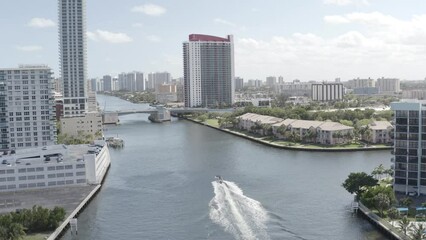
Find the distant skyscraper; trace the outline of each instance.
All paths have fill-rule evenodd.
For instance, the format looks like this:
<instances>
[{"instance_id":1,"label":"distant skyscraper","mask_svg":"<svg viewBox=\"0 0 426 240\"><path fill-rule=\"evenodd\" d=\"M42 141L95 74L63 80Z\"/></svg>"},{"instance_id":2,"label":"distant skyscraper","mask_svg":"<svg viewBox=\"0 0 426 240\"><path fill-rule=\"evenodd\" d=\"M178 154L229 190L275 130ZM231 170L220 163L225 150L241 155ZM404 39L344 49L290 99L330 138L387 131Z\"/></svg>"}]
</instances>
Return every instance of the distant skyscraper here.
<instances>
[{"instance_id":1,"label":"distant skyscraper","mask_svg":"<svg viewBox=\"0 0 426 240\"><path fill-rule=\"evenodd\" d=\"M147 88L155 91L158 92L159 86L163 84L169 84L171 81L171 74L168 72L156 72L154 73L149 73L148 75L148 79Z\"/></svg>"},{"instance_id":2,"label":"distant skyscraper","mask_svg":"<svg viewBox=\"0 0 426 240\"><path fill-rule=\"evenodd\" d=\"M24 65L17 68L0 69L0 118L1 122L0 129L0 149L4 150L26 148L53 145L55 141L56 131L53 92L53 83L52 72L50 68L44 65L36 66L28 65Z\"/></svg>"},{"instance_id":3,"label":"distant skyscraper","mask_svg":"<svg viewBox=\"0 0 426 240\"><path fill-rule=\"evenodd\" d=\"M145 90L145 83L144 74L141 72L135 72L136 86L136 91L140 92Z\"/></svg>"},{"instance_id":4,"label":"distant skyscraper","mask_svg":"<svg viewBox=\"0 0 426 240\"><path fill-rule=\"evenodd\" d=\"M199 106L208 107L213 107L226 105L231 106L234 102L234 92L235 88L234 81L234 48L232 35L229 35L225 38L205 35L193 34L189 36L189 41L183 43L184 67L184 85L185 107L195 107Z\"/></svg>"},{"instance_id":5,"label":"distant skyscraper","mask_svg":"<svg viewBox=\"0 0 426 240\"><path fill-rule=\"evenodd\" d=\"M344 93L343 88L343 84L339 83L323 83L319 84L312 84L312 100L315 101L336 101L343 100Z\"/></svg>"},{"instance_id":6,"label":"distant skyscraper","mask_svg":"<svg viewBox=\"0 0 426 240\"><path fill-rule=\"evenodd\" d=\"M111 92L112 90L112 77L110 75L107 75L103 76L103 79L104 91Z\"/></svg>"},{"instance_id":7,"label":"distant skyscraper","mask_svg":"<svg viewBox=\"0 0 426 240\"><path fill-rule=\"evenodd\" d=\"M284 80L283 76L279 76L278 79L278 84L284 84Z\"/></svg>"},{"instance_id":8,"label":"distant skyscraper","mask_svg":"<svg viewBox=\"0 0 426 240\"><path fill-rule=\"evenodd\" d=\"M271 77L267 77L266 80L266 85L270 87L271 87L275 86L277 82L277 78L274 76L269 76Z\"/></svg>"},{"instance_id":9,"label":"distant skyscraper","mask_svg":"<svg viewBox=\"0 0 426 240\"><path fill-rule=\"evenodd\" d=\"M376 86L378 87L380 95L381 94L393 94L398 93L401 91L400 86L400 80L395 78L382 78L384 77L377 79L377 83Z\"/></svg>"},{"instance_id":10,"label":"distant skyscraper","mask_svg":"<svg viewBox=\"0 0 426 240\"><path fill-rule=\"evenodd\" d=\"M240 91L242 90L244 86L244 82L243 78L237 77L235 77L235 89L236 91Z\"/></svg>"},{"instance_id":11,"label":"distant skyscraper","mask_svg":"<svg viewBox=\"0 0 426 240\"><path fill-rule=\"evenodd\" d=\"M58 0L59 4L59 31L60 53L60 62L61 76L63 84L64 110L64 116L83 116L87 110L87 64L86 51L87 47L86 38L86 0Z\"/></svg>"}]
</instances>

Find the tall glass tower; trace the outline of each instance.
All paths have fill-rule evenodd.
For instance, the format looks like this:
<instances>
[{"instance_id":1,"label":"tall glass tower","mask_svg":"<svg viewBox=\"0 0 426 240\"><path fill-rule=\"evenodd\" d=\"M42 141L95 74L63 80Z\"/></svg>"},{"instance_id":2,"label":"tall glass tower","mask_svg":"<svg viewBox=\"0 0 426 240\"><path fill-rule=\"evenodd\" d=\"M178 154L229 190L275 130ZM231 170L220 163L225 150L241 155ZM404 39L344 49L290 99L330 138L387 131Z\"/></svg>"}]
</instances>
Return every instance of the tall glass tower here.
<instances>
[{"instance_id":1,"label":"tall glass tower","mask_svg":"<svg viewBox=\"0 0 426 240\"><path fill-rule=\"evenodd\" d=\"M60 68L63 85L64 109L64 117L83 116L87 110L87 52L86 25L86 0L59 0L59 22L60 56Z\"/></svg>"}]
</instances>

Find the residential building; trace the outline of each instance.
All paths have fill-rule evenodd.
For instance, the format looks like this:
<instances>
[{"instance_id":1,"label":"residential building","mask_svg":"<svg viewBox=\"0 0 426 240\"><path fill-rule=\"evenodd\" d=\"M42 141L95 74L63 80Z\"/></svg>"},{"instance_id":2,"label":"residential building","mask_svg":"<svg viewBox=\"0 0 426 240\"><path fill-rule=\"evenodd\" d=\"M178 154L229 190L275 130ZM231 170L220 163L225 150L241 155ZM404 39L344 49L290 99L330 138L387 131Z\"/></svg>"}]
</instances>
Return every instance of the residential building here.
<instances>
[{"instance_id":1,"label":"residential building","mask_svg":"<svg viewBox=\"0 0 426 240\"><path fill-rule=\"evenodd\" d=\"M104 87L103 91L108 92L109 92L113 91L113 87L112 89L113 84L112 77L110 75L106 75L101 79L103 79L103 83Z\"/></svg>"},{"instance_id":2,"label":"residential building","mask_svg":"<svg viewBox=\"0 0 426 240\"><path fill-rule=\"evenodd\" d=\"M231 106L234 102L234 93L235 89L234 78L234 51L233 36L229 35L225 38L213 36L196 34L191 34L188 41L183 43L184 77L184 85L185 107L210 107Z\"/></svg>"},{"instance_id":3,"label":"residential building","mask_svg":"<svg viewBox=\"0 0 426 240\"><path fill-rule=\"evenodd\" d=\"M343 84L339 83L321 83L319 84L312 84L312 100L315 101L338 101L343 100L344 93Z\"/></svg>"},{"instance_id":4,"label":"residential building","mask_svg":"<svg viewBox=\"0 0 426 240\"><path fill-rule=\"evenodd\" d=\"M272 103L273 100L270 98L250 98L248 99L237 99L235 102L235 106L241 107L246 106L265 107L271 107Z\"/></svg>"},{"instance_id":5,"label":"residential building","mask_svg":"<svg viewBox=\"0 0 426 240\"><path fill-rule=\"evenodd\" d=\"M407 194L409 193L426 194L426 101L416 100L401 100L403 101L391 103L391 108L394 112L394 120L395 124L394 137L394 148L393 152L394 156L392 159L394 170L393 190Z\"/></svg>"},{"instance_id":6,"label":"residential building","mask_svg":"<svg viewBox=\"0 0 426 240\"><path fill-rule=\"evenodd\" d=\"M244 84L244 79L240 77L235 77L235 91L239 91L243 90Z\"/></svg>"},{"instance_id":7,"label":"residential building","mask_svg":"<svg viewBox=\"0 0 426 240\"><path fill-rule=\"evenodd\" d=\"M53 145L56 140L55 109L54 108L54 87L51 69L45 65L21 65L17 68L0 69L0 116L1 120L0 129L1 139L0 144L0 150L29 148L41 146Z\"/></svg>"},{"instance_id":8,"label":"residential building","mask_svg":"<svg viewBox=\"0 0 426 240\"><path fill-rule=\"evenodd\" d=\"M85 134L90 134L94 135L102 133L102 114L98 112L88 112L83 116L79 117L67 118L61 118L61 133L69 136L73 136L75 137L82 133Z\"/></svg>"},{"instance_id":9,"label":"residential building","mask_svg":"<svg viewBox=\"0 0 426 240\"><path fill-rule=\"evenodd\" d=\"M156 94L156 101L160 103L165 104L171 102L177 102L177 85L171 84L161 84L160 86L159 84Z\"/></svg>"},{"instance_id":10,"label":"residential building","mask_svg":"<svg viewBox=\"0 0 426 240\"><path fill-rule=\"evenodd\" d=\"M382 77L382 78L377 79L377 83L376 85L378 89L380 94L396 94L400 92L401 92L400 85L400 80L395 78L386 78Z\"/></svg>"},{"instance_id":11,"label":"residential building","mask_svg":"<svg viewBox=\"0 0 426 240\"><path fill-rule=\"evenodd\" d=\"M353 94L358 95L374 95L379 93L379 91L377 87L364 87L362 88L357 88L353 89Z\"/></svg>"},{"instance_id":12,"label":"residential building","mask_svg":"<svg viewBox=\"0 0 426 240\"><path fill-rule=\"evenodd\" d=\"M261 134L272 134L278 138L289 140L292 136L306 142L317 143L327 145L341 144L352 140L353 136L353 128L336 122L318 121L314 121L291 119L285 119L251 113L247 113L238 117L239 121L238 126L241 129ZM267 132L269 128L271 132Z\"/></svg>"},{"instance_id":13,"label":"residential building","mask_svg":"<svg viewBox=\"0 0 426 240\"><path fill-rule=\"evenodd\" d=\"M419 89L417 90L406 90L402 91L402 98L407 99L411 99L426 100L426 90L423 90Z\"/></svg>"},{"instance_id":14,"label":"residential building","mask_svg":"<svg viewBox=\"0 0 426 240\"><path fill-rule=\"evenodd\" d=\"M258 79L249 79L247 82L247 87L258 88L262 87L263 85L263 81Z\"/></svg>"},{"instance_id":15,"label":"residential building","mask_svg":"<svg viewBox=\"0 0 426 240\"><path fill-rule=\"evenodd\" d=\"M362 88L368 88L375 87L375 80L371 78L365 79L356 78L356 79L349 80L345 85L346 87L351 89Z\"/></svg>"},{"instance_id":16,"label":"residential building","mask_svg":"<svg viewBox=\"0 0 426 240\"><path fill-rule=\"evenodd\" d=\"M87 110L87 56L87 44L86 35L87 31L86 24L86 0L58 0L59 4L59 19L58 23L59 27L60 59L60 63L61 77L63 85L64 109L64 117L79 116L83 116Z\"/></svg>"},{"instance_id":17,"label":"residential building","mask_svg":"<svg viewBox=\"0 0 426 240\"><path fill-rule=\"evenodd\" d=\"M277 84L275 89L278 94L284 94L290 96L303 96L310 97L312 93L312 84L315 82L302 82L299 80L293 80L293 82L289 82L281 84Z\"/></svg>"},{"instance_id":18,"label":"residential building","mask_svg":"<svg viewBox=\"0 0 426 240\"><path fill-rule=\"evenodd\" d=\"M284 84L284 80L283 76L279 76L278 79L278 84Z\"/></svg>"},{"instance_id":19,"label":"residential building","mask_svg":"<svg viewBox=\"0 0 426 240\"><path fill-rule=\"evenodd\" d=\"M0 192L11 192L34 189L95 184L100 184L110 165L110 156L109 151L104 141L95 141L94 145L72 145L68 146L62 145L58 145L28 149L20 149L13 153L7 152L7 154L1 157L6 164L0 165Z\"/></svg>"},{"instance_id":20,"label":"residential building","mask_svg":"<svg viewBox=\"0 0 426 240\"><path fill-rule=\"evenodd\" d=\"M270 76L266 78L266 85L270 87L274 87L277 83L277 78L274 76Z\"/></svg>"},{"instance_id":21,"label":"residential building","mask_svg":"<svg viewBox=\"0 0 426 240\"><path fill-rule=\"evenodd\" d=\"M367 126L371 130L371 134L372 135L368 136L364 134L364 136L363 140L373 143L377 144L378 143L383 143L385 144L390 143L394 140L392 138L393 130L394 128L390 122L386 121L374 121Z\"/></svg>"},{"instance_id":22,"label":"residential building","mask_svg":"<svg viewBox=\"0 0 426 240\"><path fill-rule=\"evenodd\" d=\"M169 72L153 72L148 74L147 89L156 91L157 93L158 91L158 87L163 84L170 84L172 80L171 75Z\"/></svg>"},{"instance_id":23,"label":"residential building","mask_svg":"<svg viewBox=\"0 0 426 240\"><path fill-rule=\"evenodd\" d=\"M136 91L139 92L145 91L145 83L144 74L141 72L134 72L135 74L136 87L135 88Z\"/></svg>"}]
</instances>

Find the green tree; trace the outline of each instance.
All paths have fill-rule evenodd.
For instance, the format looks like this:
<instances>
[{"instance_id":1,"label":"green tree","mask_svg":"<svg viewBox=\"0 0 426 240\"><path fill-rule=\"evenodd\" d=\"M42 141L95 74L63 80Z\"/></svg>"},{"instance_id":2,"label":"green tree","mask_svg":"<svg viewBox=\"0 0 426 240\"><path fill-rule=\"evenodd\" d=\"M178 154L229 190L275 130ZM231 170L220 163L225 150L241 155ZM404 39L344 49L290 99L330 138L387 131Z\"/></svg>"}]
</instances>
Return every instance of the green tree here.
<instances>
[{"instance_id":1,"label":"green tree","mask_svg":"<svg viewBox=\"0 0 426 240\"><path fill-rule=\"evenodd\" d=\"M385 174L386 169L385 168L382 163L381 165L380 163L380 165L373 169L372 173L371 173L374 177L375 175L375 178L379 180L381 179L383 174Z\"/></svg>"},{"instance_id":2,"label":"green tree","mask_svg":"<svg viewBox=\"0 0 426 240\"><path fill-rule=\"evenodd\" d=\"M373 186L377 185L377 180L375 179L370 175L364 172L358 172L354 173L350 173L347 179L343 182L342 186L351 194L355 193L358 197L365 191L366 187Z\"/></svg>"},{"instance_id":3,"label":"green tree","mask_svg":"<svg viewBox=\"0 0 426 240\"><path fill-rule=\"evenodd\" d=\"M393 207L389 209L388 212L388 217L392 220L398 219L399 217L399 211L394 207Z\"/></svg>"},{"instance_id":4,"label":"green tree","mask_svg":"<svg viewBox=\"0 0 426 240\"><path fill-rule=\"evenodd\" d=\"M406 207L408 207L409 208L413 202L413 201L410 197L406 197L401 199L400 200L400 205Z\"/></svg>"},{"instance_id":5,"label":"green tree","mask_svg":"<svg viewBox=\"0 0 426 240\"><path fill-rule=\"evenodd\" d=\"M384 217L384 211L388 209L390 207L391 201L389 197L384 193L380 193L374 197L374 201L375 207L379 212L379 215L382 217Z\"/></svg>"}]
</instances>

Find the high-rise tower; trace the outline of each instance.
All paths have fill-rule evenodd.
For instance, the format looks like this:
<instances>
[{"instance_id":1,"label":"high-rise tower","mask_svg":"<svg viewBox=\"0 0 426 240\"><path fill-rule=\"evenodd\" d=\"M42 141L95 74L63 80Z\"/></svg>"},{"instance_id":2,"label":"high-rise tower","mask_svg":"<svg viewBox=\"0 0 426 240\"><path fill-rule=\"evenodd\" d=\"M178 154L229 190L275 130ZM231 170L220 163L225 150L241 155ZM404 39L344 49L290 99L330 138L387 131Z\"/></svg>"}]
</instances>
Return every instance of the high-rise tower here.
<instances>
[{"instance_id":1,"label":"high-rise tower","mask_svg":"<svg viewBox=\"0 0 426 240\"><path fill-rule=\"evenodd\" d=\"M234 102L234 91L235 87L234 78L234 52L233 39L232 35L228 35L227 38L196 34L190 34L188 42L183 42L184 78L184 99L186 107L212 107L231 106Z\"/></svg>"},{"instance_id":2,"label":"high-rise tower","mask_svg":"<svg viewBox=\"0 0 426 240\"><path fill-rule=\"evenodd\" d=\"M87 110L87 61L86 52L87 48L86 33L86 0L59 0L59 24L60 62L61 76L63 84L64 110L64 117L83 116Z\"/></svg>"}]
</instances>

